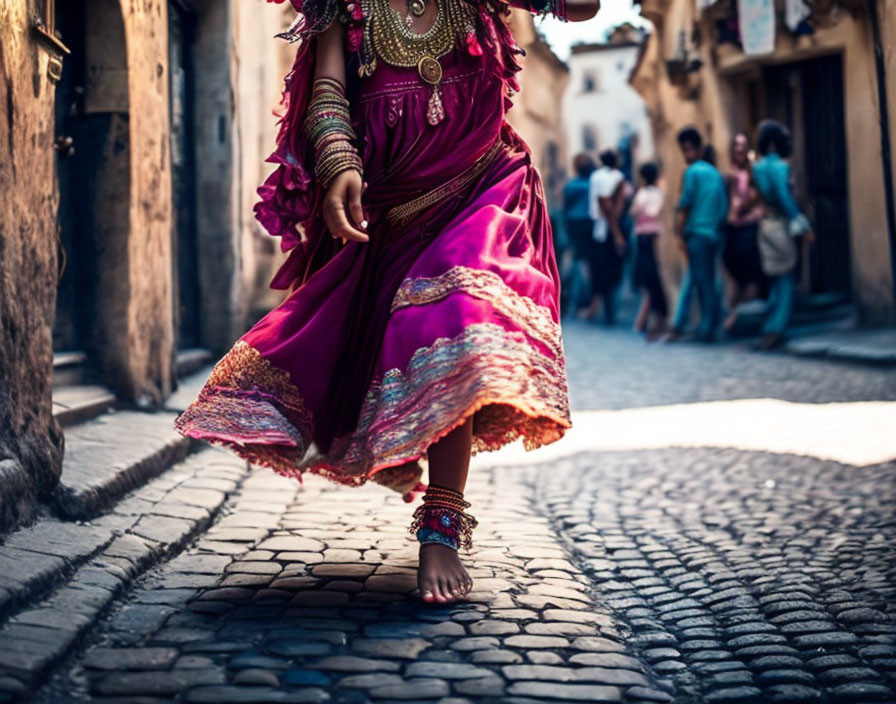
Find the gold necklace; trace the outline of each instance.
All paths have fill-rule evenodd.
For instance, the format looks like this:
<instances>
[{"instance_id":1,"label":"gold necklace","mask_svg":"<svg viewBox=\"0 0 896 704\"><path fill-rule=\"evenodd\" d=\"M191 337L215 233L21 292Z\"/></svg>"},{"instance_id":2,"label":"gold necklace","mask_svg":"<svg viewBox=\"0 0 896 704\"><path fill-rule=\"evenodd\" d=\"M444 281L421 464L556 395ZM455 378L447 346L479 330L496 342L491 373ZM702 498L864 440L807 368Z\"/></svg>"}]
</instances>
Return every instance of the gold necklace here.
<instances>
[{"instance_id":1,"label":"gold necklace","mask_svg":"<svg viewBox=\"0 0 896 704\"><path fill-rule=\"evenodd\" d=\"M432 88L427 110L427 121L436 126L445 116L440 90L443 72L439 59L457 46L460 39L473 31L473 13L464 0L436 0L437 14L433 24L427 31L419 33L412 30L398 12L394 10L388 0L363 0L365 15L369 18L365 28L364 42L367 46L365 54L370 58L359 66L359 73L362 77L372 75L376 68L376 57L380 58L388 64L400 67L417 67L419 77Z\"/></svg>"}]
</instances>

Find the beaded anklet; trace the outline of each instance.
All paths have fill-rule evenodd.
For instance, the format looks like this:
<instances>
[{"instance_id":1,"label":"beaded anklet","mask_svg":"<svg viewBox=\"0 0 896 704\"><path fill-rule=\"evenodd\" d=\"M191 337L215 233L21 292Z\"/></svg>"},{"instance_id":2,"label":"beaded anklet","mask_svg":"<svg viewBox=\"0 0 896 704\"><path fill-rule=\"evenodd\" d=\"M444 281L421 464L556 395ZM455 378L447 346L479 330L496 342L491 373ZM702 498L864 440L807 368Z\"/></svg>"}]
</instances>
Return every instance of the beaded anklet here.
<instances>
[{"instance_id":1,"label":"beaded anklet","mask_svg":"<svg viewBox=\"0 0 896 704\"><path fill-rule=\"evenodd\" d=\"M416 536L420 544L438 543L456 550L462 547L467 551L472 550L472 530L479 524L473 516L464 511L471 506L464 499L462 493L449 488L436 485L429 485L423 498L423 503L415 510L409 531Z\"/></svg>"}]
</instances>

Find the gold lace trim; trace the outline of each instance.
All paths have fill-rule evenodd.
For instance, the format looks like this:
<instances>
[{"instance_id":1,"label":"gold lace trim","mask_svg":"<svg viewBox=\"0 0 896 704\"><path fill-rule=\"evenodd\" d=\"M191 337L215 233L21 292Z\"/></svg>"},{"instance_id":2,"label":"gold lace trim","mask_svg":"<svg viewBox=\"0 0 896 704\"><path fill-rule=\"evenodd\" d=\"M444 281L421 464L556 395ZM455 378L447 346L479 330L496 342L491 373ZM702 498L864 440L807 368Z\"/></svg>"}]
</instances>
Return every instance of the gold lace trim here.
<instances>
[{"instance_id":1,"label":"gold lace trim","mask_svg":"<svg viewBox=\"0 0 896 704\"><path fill-rule=\"evenodd\" d=\"M231 349L214 367L205 385L204 391L212 389L227 389L235 391L258 394L275 399L278 405L283 407L288 413L290 421L302 423L296 426L306 439L310 438L312 426L311 417L298 390L291 380L288 372L276 367L257 350L241 339Z\"/></svg>"},{"instance_id":2,"label":"gold lace trim","mask_svg":"<svg viewBox=\"0 0 896 704\"><path fill-rule=\"evenodd\" d=\"M475 414L473 452L493 450L522 437L526 448L530 450L558 440L570 425L567 387L564 358L554 358L535 349L523 333L510 331L497 324L483 323L469 326L457 338L439 338L431 346L417 350L404 370L394 368L372 384L363 405L357 429L352 435L335 441L329 456L321 461L351 473L368 472L371 466L393 465L423 457L429 446Z\"/></svg>"},{"instance_id":3,"label":"gold lace trim","mask_svg":"<svg viewBox=\"0 0 896 704\"><path fill-rule=\"evenodd\" d=\"M555 321L549 308L540 305L530 298L515 291L496 272L457 266L436 277L407 279L403 281L393 300L390 313L407 306L421 306L433 303L459 292L487 301L500 313L518 325L528 336L543 343L557 359L564 357L560 325Z\"/></svg>"}]
</instances>

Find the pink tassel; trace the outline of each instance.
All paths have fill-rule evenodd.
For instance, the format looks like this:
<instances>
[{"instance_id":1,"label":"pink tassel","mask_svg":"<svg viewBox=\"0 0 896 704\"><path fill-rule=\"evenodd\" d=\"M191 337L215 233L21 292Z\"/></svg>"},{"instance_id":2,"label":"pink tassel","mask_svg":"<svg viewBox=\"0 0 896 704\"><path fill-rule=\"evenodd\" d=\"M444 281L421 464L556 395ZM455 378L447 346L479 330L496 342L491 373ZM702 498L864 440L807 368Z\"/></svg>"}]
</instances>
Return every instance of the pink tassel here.
<instances>
[{"instance_id":1,"label":"pink tassel","mask_svg":"<svg viewBox=\"0 0 896 704\"><path fill-rule=\"evenodd\" d=\"M468 53L472 56L483 56L483 49L476 36L475 32L469 32L465 39Z\"/></svg>"}]
</instances>

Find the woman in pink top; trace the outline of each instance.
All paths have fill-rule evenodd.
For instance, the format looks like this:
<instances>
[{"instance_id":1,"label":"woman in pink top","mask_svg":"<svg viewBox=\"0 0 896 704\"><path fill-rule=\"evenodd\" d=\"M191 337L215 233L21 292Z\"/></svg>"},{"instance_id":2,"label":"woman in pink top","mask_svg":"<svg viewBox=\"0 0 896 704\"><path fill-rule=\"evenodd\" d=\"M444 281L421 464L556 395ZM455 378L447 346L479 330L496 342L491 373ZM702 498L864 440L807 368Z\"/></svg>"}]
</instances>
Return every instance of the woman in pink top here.
<instances>
[{"instance_id":1,"label":"woman in pink top","mask_svg":"<svg viewBox=\"0 0 896 704\"><path fill-rule=\"evenodd\" d=\"M729 313L724 323L724 328L729 331L736 322L739 304L758 297L766 292L768 287L767 280L761 266L757 241L759 222L763 214L763 209L750 185L751 165L749 155L749 143L746 135L738 134L734 139L731 150L731 170L727 177L729 200L729 211L723 255L723 263L733 282L732 294L728 303Z\"/></svg>"},{"instance_id":2,"label":"woman in pink top","mask_svg":"<svg viewBox=\"0 0 896 704\"><path fill-rule=\"evenodd\" d=\"M646 163L640 169L642 185L634 197L630 210L634 220L634 227L637 240L637 251L634 278L634 285L643 291L642 303L636 321L636 330L644 332L652 339L664 333L667 324L668 308L655 251L657 237L662 228L660 219L664 200L664 194L657 184L660 171L655 163Z\"/></svg>"}]
</instances>

